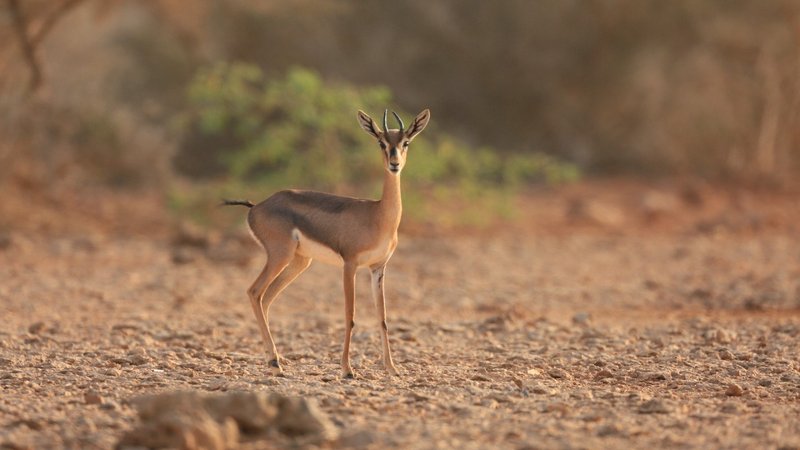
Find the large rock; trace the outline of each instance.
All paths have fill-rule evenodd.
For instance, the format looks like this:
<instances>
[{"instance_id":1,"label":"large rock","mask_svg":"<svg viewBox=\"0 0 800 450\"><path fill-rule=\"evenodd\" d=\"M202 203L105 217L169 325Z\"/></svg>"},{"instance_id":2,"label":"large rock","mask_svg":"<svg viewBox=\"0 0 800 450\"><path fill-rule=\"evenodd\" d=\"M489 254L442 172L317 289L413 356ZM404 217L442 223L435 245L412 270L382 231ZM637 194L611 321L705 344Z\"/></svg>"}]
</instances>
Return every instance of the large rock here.
<instances>
[{"instance_id":1,"label":"large rock","mask_svg":"<svg viewBox=\"0 0 800 450\"><path fill-rule=\"evenodd\" d=\"M235 448L242 442L262 440L277 433L288 439L300 440L304 443L316 443L335 439L338 431L312 400L258 392L233 392L215 395L203 394L195 392L177 392L144 397L134 400L141 422L137 427L125 434L118 444L118 448L135 447L164 448L205 449L213 450Z\"/></svg>"},{"instance_id":2,"label":"large rock","mask_svg":"<svg viewBox=\"0 0 800 450\"><path fill-rule=\"evenodd\" d=\"M199 393L186 392L184 393L170 393L140 398L134 401L141 422L136 428L125 434L118 444L118 448L132 447L197 449L220 450L236 447L238 442L238 426L232 418L227 418L222 421L215 420L205 408L203 399Z\"/></svg>"}]
</instances>

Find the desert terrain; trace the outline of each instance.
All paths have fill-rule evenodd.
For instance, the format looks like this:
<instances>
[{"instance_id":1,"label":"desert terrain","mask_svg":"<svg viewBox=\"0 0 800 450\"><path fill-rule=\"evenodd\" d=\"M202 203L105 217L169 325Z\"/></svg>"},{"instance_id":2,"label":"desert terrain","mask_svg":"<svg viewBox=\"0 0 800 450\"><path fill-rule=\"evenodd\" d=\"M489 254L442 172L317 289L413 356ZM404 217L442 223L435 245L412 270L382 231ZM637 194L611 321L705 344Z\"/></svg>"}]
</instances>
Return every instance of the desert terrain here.
<instances>
[{"instance_id":1,"label":"desert terrain","mask_svg":"<svg viewBox=\"0 0 800 450\"><path fill-rule=\"evenodd\" d=\"M138 428L137 397L187 391L217 396L240 391L308 398L329 421L333 433L312 441L276 432L242 434L236 445L245 448L612 448L800 448L800 234L797 196L760 193L598 186L584 185L531 194L519 200L520 221L512 226L454 232L418 224L405 230L386 277L390 337L400 377L390 378L382 371L379 335L366 273L359 273L352 357L357 379L341 379L339 363L344 326L340 271L316 263L283 293L271 309L271 328L283 358L284 376L269 376L261 340L245 291L263 265L263 254L244 232L226 233L165 225L150 206L92 198L32 202L6 196L0 260L0 448L112 448ZM123 208L137 219L118 220Z\"/></svg>"}]
</instances>

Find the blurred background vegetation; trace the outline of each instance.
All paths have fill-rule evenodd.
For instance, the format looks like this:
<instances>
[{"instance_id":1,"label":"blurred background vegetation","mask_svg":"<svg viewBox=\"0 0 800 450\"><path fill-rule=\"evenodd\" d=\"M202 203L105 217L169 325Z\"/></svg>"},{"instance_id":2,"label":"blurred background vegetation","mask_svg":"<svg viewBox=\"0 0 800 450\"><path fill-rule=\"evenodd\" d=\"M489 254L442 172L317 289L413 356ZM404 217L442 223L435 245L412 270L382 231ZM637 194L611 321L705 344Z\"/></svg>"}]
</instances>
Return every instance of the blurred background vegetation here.
<instances>
[{"instance_id":1,"label":"blurred background vegetation","mask_svg":"<svg viewBox=\"0 0 800 450\"><path fill-rule=\"evenodd\" d=\"M514 192L531 185L568 182L584 176L691 177L723 182L787 185L800 167L800 2L793 0L511 0L496 2L465 0L346 1L340 0L259 1L231 0L2 0L0 12L0 183L39 192L56 193L93 187L110 190L158 190L174 212L207 222L219 196L262 198L284 187L322 189L355 196L377 195L380 188L379 154L373 142L356 127L355 112L358 108L378 117L387 106L408 117L430 106L434 125L415 143L404 175L406 210L411 220L480 223L489 216L512 217ZM455 205L456 216L435 217L442 204Z\"/></svg>"}]
</instances>

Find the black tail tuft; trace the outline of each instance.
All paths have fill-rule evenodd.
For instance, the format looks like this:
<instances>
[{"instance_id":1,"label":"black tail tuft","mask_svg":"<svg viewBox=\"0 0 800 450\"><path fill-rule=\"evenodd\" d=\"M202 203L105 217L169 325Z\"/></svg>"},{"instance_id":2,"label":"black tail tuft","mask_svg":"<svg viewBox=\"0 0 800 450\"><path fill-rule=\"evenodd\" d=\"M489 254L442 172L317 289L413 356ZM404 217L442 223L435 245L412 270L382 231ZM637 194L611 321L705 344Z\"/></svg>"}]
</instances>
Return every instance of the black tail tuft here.
<instances>
[{"instance_id":1,"label":"black tail tuft","mask_svg":"<svg viewBox=\"0 0 800 450\"><path fill-rule=\"evenodd\" d=\"M223 203L219 206L227 206L236 205L245 206L249 208L251 208L255 205L249 201L245 200L233 200L223 199L222 202Z\"/></svg>"}]
</instances>

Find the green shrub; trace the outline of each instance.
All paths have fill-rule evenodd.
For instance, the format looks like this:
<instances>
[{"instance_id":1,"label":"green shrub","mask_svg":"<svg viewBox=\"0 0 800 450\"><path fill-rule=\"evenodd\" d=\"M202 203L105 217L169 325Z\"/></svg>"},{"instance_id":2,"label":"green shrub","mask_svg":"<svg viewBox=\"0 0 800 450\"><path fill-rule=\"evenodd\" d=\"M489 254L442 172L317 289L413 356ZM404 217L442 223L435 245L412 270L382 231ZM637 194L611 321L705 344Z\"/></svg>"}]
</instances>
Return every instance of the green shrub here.
<instances>
[{"instance_id":1,"label":"green shrub","mask_svg":"<svg viewBox=\"0 0 800 450\"><path fill-rule=\"evenodd\" d=\"M192 109L183 124L189 129L198 131L212 140L220 136L233 136L236 144L220 155L225 172L220 188L223 194L261 199L277 189L290 188L316 189L362 196L368 193L378 196L382 177L379 149L357 125L355 111L362 109L374 115L378 121L381 113L391 102L391 94L386 87L361 87L325 82L314 72L300 68L291 69L282 79L268 79L256 65L238 64L216 64L199 72L190 85L189 98ZM480 225L497 217L507 217L514 210L504 198L512 198L514 188L524 183L570 181L577 176L576 168L540 154L503 157L491 148L474 148L432 127L412 145L404 178L418 192L432 193L424 199L435 203L462 204L455 217L448 217L447 221ZM439 220L441 209L416 198L406 197L406 211L411 219ZM411 118L410 112L397 110L403 117Z\"/></svg>"}]
</instances>

